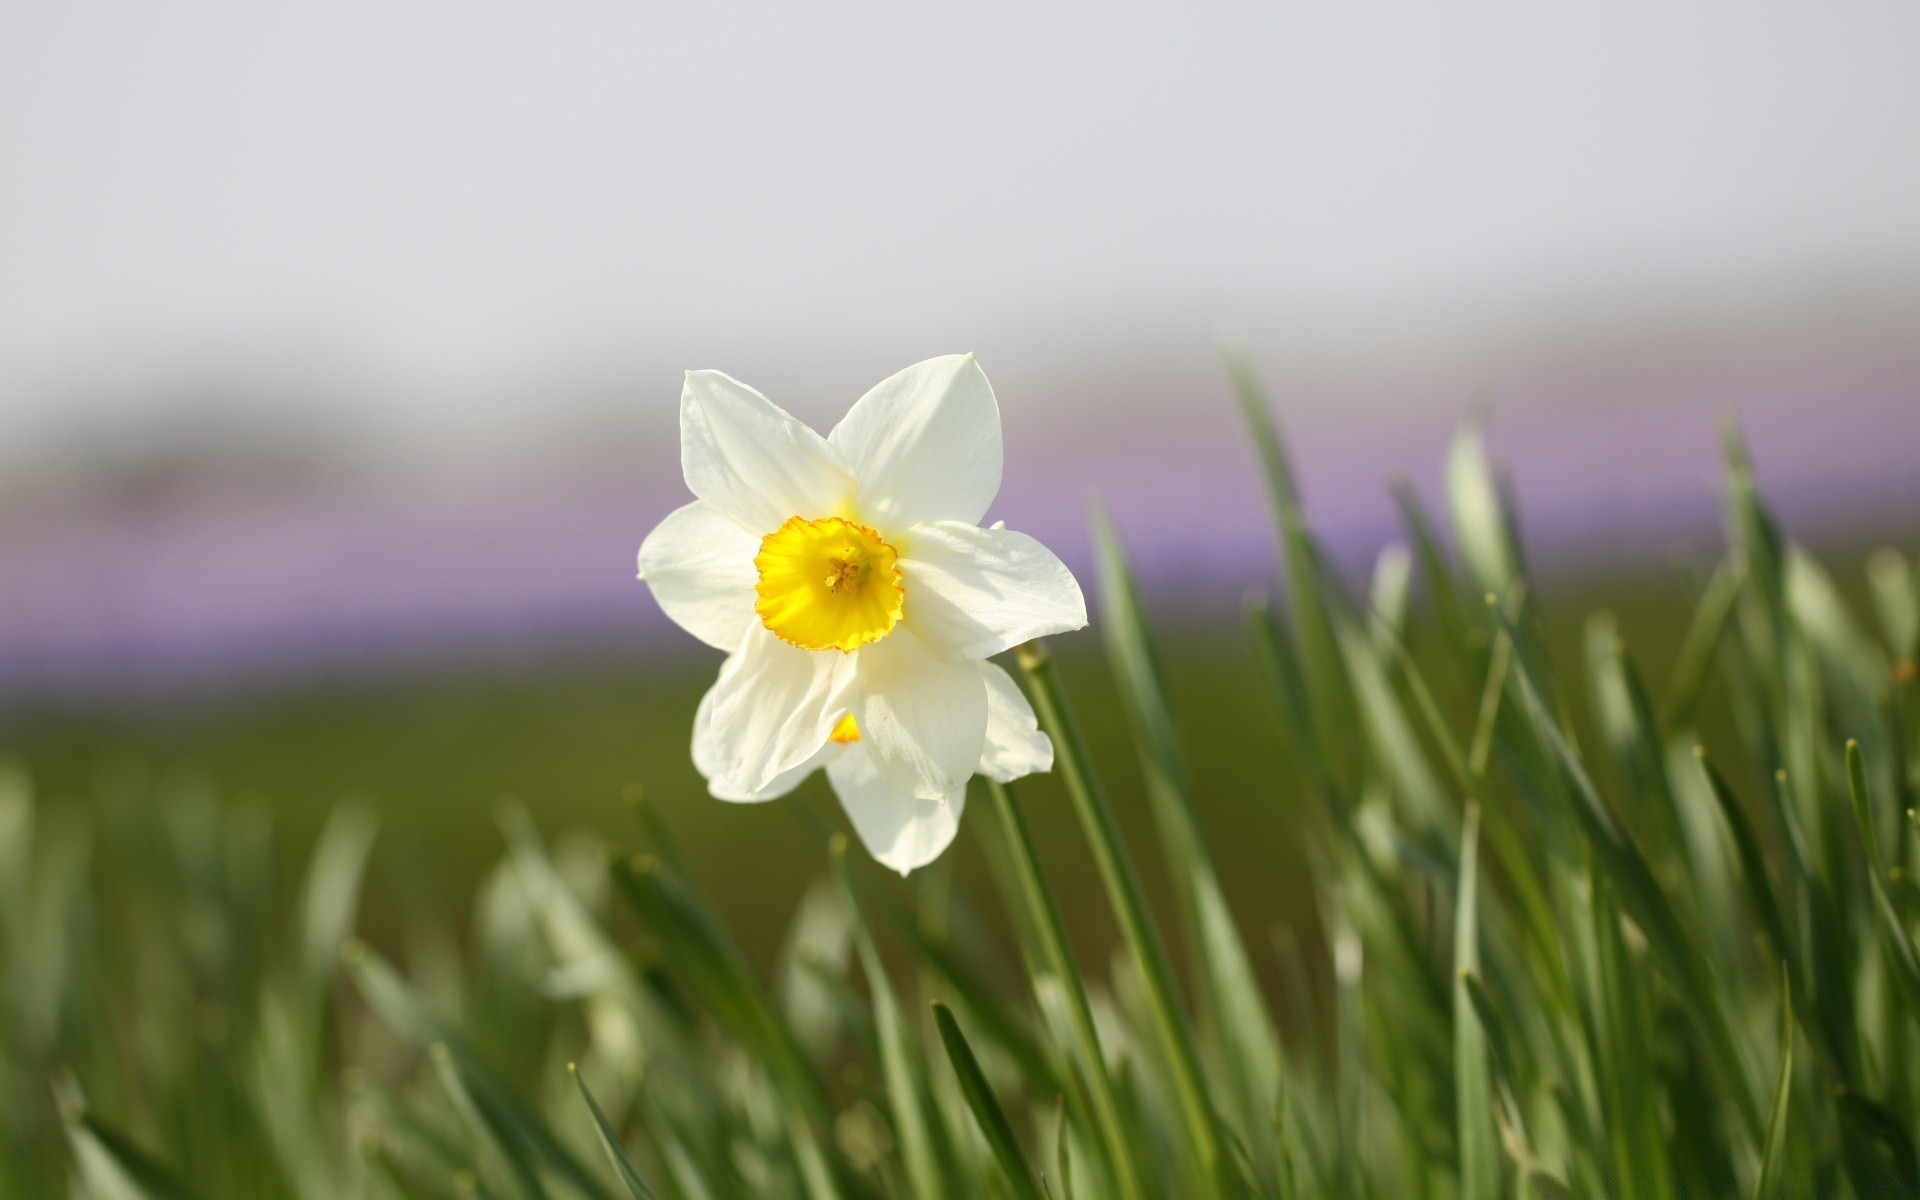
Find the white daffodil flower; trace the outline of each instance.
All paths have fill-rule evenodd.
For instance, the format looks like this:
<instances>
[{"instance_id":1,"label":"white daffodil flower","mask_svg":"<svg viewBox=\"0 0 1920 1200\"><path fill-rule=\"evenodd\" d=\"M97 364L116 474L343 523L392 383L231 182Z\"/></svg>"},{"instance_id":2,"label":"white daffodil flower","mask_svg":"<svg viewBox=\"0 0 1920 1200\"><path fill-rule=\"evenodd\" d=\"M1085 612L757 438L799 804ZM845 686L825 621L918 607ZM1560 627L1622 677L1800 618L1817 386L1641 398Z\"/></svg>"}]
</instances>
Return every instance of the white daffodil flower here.
<instances>
[{"instance_id":1,"label":"white daffodil flower","mask_svg":"<svg viewBox=\"0 0 1920 1200\"><path fill-rule=\"evenodd\" d=\"M644 539L638 572L670 619L729 656L696 713L692 757L716 798L750 803L782 796L823 767L864 844L877 859L903 874L936 858L956 833L968 779L977 772L1002 781L1051 768L1052 748L1018 686L987 658L1030 639L1085 626L1085 599L1068 569L1034 538L979 523L998 490L1003 465L999 413L992 389L972 354L918 362L869 390L825 439L753 389L717 371L688 372L681 400L682 469L696 500L672 513Z\"/></svg>"}]
</instances>

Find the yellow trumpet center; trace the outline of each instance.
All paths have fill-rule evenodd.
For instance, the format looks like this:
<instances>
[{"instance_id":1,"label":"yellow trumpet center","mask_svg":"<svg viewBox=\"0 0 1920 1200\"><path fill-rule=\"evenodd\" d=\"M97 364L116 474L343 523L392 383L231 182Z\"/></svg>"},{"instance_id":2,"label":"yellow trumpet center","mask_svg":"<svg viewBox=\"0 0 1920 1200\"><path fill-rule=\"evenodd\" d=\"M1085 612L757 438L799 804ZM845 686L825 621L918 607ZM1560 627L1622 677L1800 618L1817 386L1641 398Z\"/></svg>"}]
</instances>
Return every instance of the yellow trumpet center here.
<instances>
[{"instance_id":1,"label":"yellow trumpet center","mask_svg":"<svg viewBox=\"0 0 1920 1200\"><path fill-rule=\"evenodd\" d=\"M904 595L897 551L870 528L836 517L811 520L795 516L763 539L754 563L759 572L755 610L766 627L782 639L803 649L853 651L888 634L901 617Z\"/></svg>"}]
</instances>

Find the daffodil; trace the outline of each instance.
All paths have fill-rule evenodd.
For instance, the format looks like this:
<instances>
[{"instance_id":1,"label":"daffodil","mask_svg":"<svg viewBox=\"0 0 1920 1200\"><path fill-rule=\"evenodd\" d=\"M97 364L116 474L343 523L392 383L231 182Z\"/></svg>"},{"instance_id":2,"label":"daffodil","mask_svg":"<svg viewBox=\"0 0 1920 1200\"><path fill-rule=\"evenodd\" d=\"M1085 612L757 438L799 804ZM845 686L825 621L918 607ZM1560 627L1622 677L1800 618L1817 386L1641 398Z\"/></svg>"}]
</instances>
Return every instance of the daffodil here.
<instances>
[{"instance_id":1,"label":"daffodil","mask_svg":"<svg viewBox=\"0 0 1920 1200\"><path fill-rule=\"evenodd\" d=\"M688 372L680 408L683 472L696 499L663 519L639 549L640 574L669 618L728 656L695 715L692 757L717 799L748 802L777 798L822 767L864 843L879 861L904 873L935 859L956 833L968 780L976 772L1004 781L1051 767L1052 747L1017 684L988 658L1027 640L1085 626L1085 602L1077 583L1057 557L1029 536L980 523L998 490L1003 465L999 412L992 389L972 354L918 362L869 390L825 439L745 384L717 371Z\"/></svg>"}]
</instances>

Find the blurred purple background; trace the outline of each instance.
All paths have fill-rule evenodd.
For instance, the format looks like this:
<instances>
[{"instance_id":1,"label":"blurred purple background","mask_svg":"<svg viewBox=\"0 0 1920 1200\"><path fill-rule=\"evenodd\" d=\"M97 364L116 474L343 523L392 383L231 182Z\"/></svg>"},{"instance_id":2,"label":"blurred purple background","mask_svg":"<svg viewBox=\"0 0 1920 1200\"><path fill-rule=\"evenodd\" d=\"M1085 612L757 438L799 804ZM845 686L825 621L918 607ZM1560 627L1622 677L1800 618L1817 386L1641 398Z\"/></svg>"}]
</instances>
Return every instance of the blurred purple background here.
<instances>
[{"instance_id":1,"label":"blurred purple background","mask_svg":"<svg viewBox=\"0 0 1920 1200\"><path fill-rule=\"evenodd\" d=\"M1084 565L1086 497L1108 499L1159 600L1206 613L1273 570L1264 507L1214 348L1225 328L1250 344L1291 437L1311 506L1342 561L1358 573L1398 531L1384 483L1403 474L1433 497L1453 427L1480 407L1513 474L1531 547L1547 570L1570 573L1715 543L1719 415L1737 415L1788 529L1812 540L1913 542L1920 487L1920 10L1894 5L1824 13L1619 6L1602 13L1169 11L970 8L965 18L864 7L757 14L530 10L488 4L287 13L188 5L104 15L56 5L0 18L0 493L0 703L328 673L659 638L666 623L633 576L634 548L682 500L673 417L683 367L721 367L826 429L866 386L918 357L971 348L997 385L1008 439L1007 485L994 513Z\"/></svg>"}]
</instances>

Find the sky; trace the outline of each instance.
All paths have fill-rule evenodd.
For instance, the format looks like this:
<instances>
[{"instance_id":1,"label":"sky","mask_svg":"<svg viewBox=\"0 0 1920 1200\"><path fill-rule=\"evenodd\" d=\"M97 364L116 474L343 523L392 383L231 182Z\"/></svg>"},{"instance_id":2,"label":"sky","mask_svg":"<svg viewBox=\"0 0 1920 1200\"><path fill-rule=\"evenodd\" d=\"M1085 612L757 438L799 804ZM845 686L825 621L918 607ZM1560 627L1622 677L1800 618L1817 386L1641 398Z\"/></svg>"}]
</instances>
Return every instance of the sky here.
<instances>
[{"instance_id":1,"label":"sky","mask_svg":"<svg viewBox=\"0 0 1920 1200\"><path fill-rule=\"evenodd\" d=\"M837 371L861 385L921 356L958 349L1030 359L1142 344L1205 345L1224 327L1357 337L1673 294L1787 294L1841 280L1920 281L1920 7L1908 4L1321 5L525 5L482 0L460 5L8 5L0 18L0 439L15 452L118 431L134 437L201 403L207 379L275 380L228 400L224 420L446 422L538 414L604 379L677 378L681 367Z\"/></svg>"}]
</instances>

